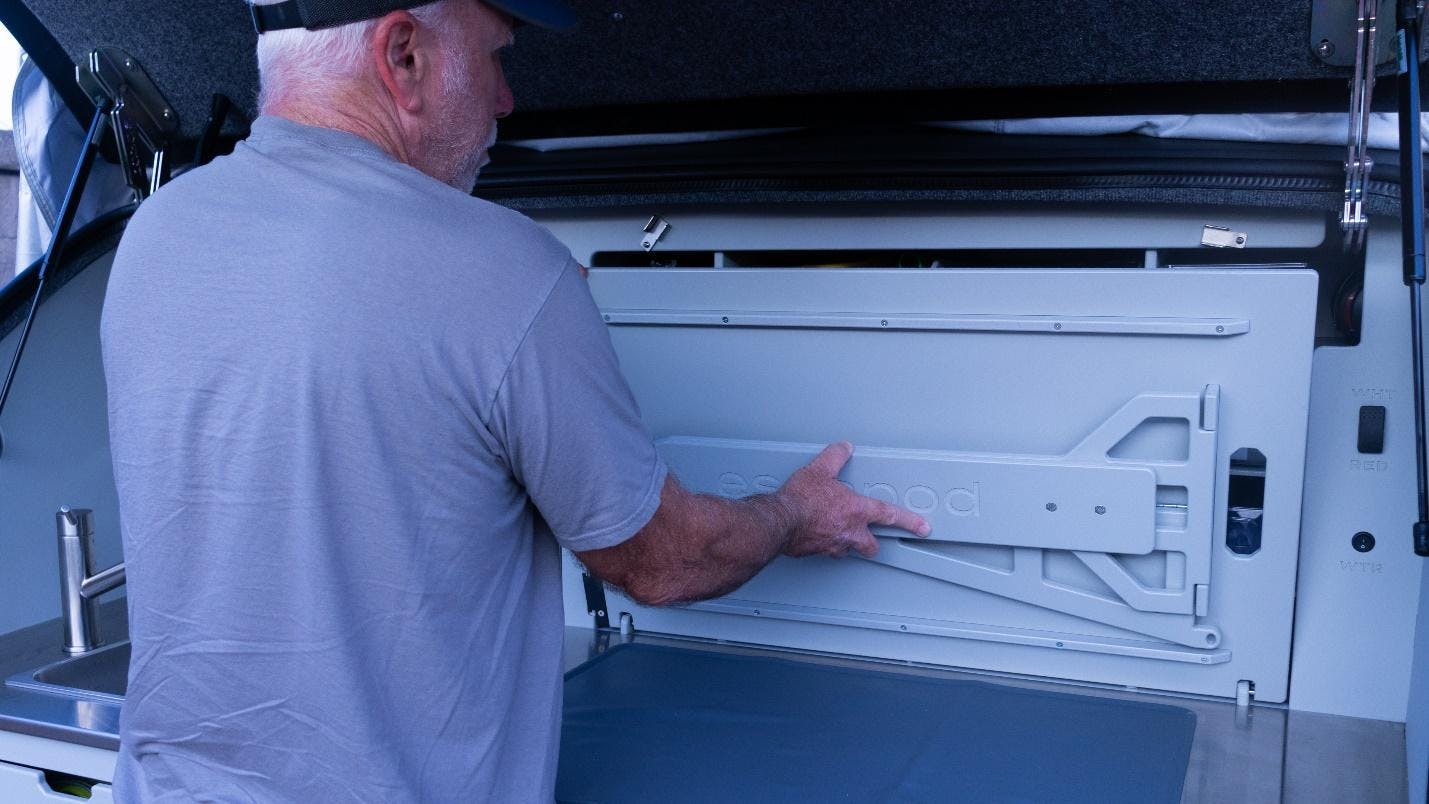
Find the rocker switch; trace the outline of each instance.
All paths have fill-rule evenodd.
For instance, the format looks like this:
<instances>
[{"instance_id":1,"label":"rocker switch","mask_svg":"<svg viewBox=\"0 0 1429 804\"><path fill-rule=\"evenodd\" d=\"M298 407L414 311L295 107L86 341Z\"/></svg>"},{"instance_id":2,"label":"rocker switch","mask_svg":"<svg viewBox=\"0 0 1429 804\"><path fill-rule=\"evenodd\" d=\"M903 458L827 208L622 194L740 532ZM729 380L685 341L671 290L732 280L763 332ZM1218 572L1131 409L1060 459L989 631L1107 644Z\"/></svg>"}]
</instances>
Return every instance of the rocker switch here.
<instances>
[{"instance_id":1,"label":"rocker switch","mask_svg":"<svg viewBox=\"0 0 1429 804\"><path fill-rule=\"evenodd\" d=\"M1359 410L1358 443L1358 451L1363 454L1382 454L1384 449L1384 438L1386 415L1386 408L1382 406L1361 406Z\"/></svg>"}]
</instances>

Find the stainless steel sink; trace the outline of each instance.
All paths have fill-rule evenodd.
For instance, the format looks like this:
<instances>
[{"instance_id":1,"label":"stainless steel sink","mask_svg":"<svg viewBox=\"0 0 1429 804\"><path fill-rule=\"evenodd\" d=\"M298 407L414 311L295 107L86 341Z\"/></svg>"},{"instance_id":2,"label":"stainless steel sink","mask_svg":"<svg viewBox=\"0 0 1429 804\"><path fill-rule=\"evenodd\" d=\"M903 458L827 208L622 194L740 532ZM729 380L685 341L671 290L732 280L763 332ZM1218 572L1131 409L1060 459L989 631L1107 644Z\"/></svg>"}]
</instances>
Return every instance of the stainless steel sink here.
<instances>
[{"instance_id":1,"label":"stainless steel sink","mask_svg":"<svg viewBox=\"0 0 1429 804\"><path fill-rule=\"evenodd\" d=\"M126 691L128 666L130 658L130 643L126 641L97 649L88 653L63 660L31 672L18 674L6 680L6 686L74 697L120 703Z\"/></svg>"}]
</instances>

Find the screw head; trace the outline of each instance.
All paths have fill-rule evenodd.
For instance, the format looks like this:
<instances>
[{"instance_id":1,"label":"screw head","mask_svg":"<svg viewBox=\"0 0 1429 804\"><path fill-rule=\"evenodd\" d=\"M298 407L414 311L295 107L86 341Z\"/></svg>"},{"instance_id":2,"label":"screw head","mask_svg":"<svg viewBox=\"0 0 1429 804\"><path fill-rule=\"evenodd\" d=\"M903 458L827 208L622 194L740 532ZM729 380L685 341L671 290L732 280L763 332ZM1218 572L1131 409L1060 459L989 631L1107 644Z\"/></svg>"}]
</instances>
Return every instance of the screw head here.
<instances>
[{"instance_id":1,"label":"screw head","mask_svg":"<svg viewBox=\"0 0 1429 804\"><path fill-rule=\"evenodd\" d=\"M1223 333L1225 329L1223 325L1218 325L1216 328L1216 332L1219 333Z\"/></svg>"},{"instance_id":2,"label":"screw head","mask_svg":"<svg viewBox=\"0 0 1429 804\"><path fill-rule=\"evenodd\" d=\"M624 17L623 13L617 11L612 14L612 19L617 22L622 21Z\"/></svg>"},{"instance_id":3,"label":"screw head","mask_svg":"<svg viewBox=\"0 0 1429 804\"><path fill-rule=\"evenodd\" d=\"M728 324L729 322L729 318L727 317L722 317L722 323L724 323Z\"/></svg>"},{"instance_id":4,"label":"screw head","mask_svg":"<svg viewBox=\"0 0 1429 804\"><path fill-rule=\"evenodd\" d=\"M1104 515L1107 511L1106 507L1101 505L1096 505L1094 510L1097 515Z\"/></svg>"},{"instance_id":5,"label":"screw head","mask_svg":"<svg viewBox=\"0 0 1429 804\"><path fill-rule=\"evenodd\" d=\"M1336 49L1334 44L1327 39L1322 39L1315 48L1316 55L1323 59L1330 58L1334 54Z\"/></svg>"},{"instance_id":6,"label":"screw head","mask_svg":"<svg viewBox=\"0 0 1429 804\"><path fill-rule=\"evenodd\" d=\"M1054 502L1048 502L1045 506L1046 510L1050 512L1055 512L1059 506Z\"/></svg>"}]
</instances>

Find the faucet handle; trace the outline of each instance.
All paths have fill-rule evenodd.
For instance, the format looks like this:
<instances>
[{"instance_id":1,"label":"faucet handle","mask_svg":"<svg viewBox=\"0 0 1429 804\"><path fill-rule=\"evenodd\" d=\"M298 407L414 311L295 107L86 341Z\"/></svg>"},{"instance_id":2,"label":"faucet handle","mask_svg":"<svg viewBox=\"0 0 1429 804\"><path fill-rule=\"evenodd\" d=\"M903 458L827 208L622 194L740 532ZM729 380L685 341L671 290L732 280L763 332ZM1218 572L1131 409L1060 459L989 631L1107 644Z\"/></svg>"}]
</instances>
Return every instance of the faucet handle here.
<instances>
[{"instance_id":1,"label":"faucet handle","mask_svg":"<svg viewBox=\"0 0 1429 804\"><path fill-rule=\"evenodd\" d=\"M73 509L67 506L62 506L56 514L56 522L59 538L85 538L93 535L93 511L89 509Z\"/></svg>"}]
</instances>

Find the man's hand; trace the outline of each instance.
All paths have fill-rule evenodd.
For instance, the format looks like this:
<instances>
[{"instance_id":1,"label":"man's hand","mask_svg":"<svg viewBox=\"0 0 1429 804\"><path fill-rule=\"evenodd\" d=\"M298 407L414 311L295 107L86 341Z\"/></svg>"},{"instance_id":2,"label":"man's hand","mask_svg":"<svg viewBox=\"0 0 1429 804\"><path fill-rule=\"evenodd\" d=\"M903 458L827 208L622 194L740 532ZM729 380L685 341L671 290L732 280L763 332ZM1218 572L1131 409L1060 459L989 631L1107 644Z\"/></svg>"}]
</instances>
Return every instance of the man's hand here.
<instances>
[{"instance_id":1,"label":"man's hand","mask_svg":"<svg viewBox=\"0 0 1429 804\"><path fill-rule=\"evenodd\" d=\"M930 533L930 526L921 516L891 504L857 494L836 478L853 454L853 446L846 441L829 445L811 462L794 473L775 496L789 512L792 533L782 553L794 557L825 555L838 558L854 551L867 558L878 552L878 542L869 529L871 524L897 527L924 538Z\"/></svg>"},{"instance_id":2,"label":"man's hand","mask_svg":"<svg viewBox=\"0 0 1429 804\"><path fill-rule=\"evenodd\" d=\"M576 554L593 574L620 588L637 601L647 605L663 605L711 598L731 593L781 553L795 557L821 555L843 557L853 550L864 556L873 556L879 548L868 526L876 524L901 528L921 537L929 535L930 527L922 517L887 503L858 495L836 479L851 456L854 447L844 441L830 446L806 466L795 472L778 492L735 500L685 491L671 475L664 485L660 506L649 523L632 538L616 546Z\"/></svg>"}]
</instances>

